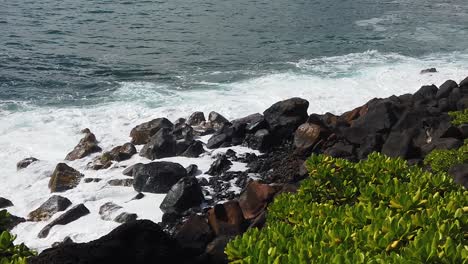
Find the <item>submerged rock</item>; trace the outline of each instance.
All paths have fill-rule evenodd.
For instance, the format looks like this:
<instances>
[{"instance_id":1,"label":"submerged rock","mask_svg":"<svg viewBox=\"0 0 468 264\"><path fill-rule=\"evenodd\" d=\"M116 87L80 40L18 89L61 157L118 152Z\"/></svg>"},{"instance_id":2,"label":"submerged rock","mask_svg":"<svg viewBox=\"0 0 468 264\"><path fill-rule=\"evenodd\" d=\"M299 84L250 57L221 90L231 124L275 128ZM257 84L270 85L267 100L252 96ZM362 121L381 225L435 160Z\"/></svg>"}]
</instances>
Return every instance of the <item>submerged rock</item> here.
<instances>
[{"instance_id":1,"label":"submerged rock","mask_svg":"<svg viewBox=\"0 0 468 264\"><path fill-rule=\"evenodd\" d=\"M18 162L16 166L17 166L17 170L23 169L26 168L33 163L40 160L37 160L39 159L32 157L28 157L30 158L26 158Z\"/></svg>"}]
</instances>

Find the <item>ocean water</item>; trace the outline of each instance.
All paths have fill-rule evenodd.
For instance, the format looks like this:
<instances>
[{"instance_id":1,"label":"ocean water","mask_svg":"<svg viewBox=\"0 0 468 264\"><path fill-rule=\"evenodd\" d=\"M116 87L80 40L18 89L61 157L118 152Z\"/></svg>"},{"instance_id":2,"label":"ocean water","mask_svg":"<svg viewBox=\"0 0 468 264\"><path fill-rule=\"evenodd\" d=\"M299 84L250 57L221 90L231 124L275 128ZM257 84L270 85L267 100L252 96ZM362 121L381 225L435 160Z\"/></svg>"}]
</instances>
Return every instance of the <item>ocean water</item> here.
<instances>
[{"instance_id":1,"label":"ocean water","mask_svg":"<svg viewBox=\"0 0 468 264\"><path fill-rule=\"evenodd\" d=\"M396 0L390 1L358 0L270 0L236 1L192 0L154 1L150 0L122 1L109 0L17 1L0 0L0 150L0 196L11 199L15 205L9 211L23 217L49 197L47 182L51 171L79 141L81 129L88 127L94 132L104 150L129 141L129 132L135 125L157 117L167 117L172 120L190 115L195 110L219 112L229 118L235 118L264 110L276 101L296 96L310 100L309 113L340 113L361 105L371 98L414 92L423 84L442 84L446 79L461 80L468 76L468 9L464 0L435 1ZM164 196L153 194L138 202L127 202L135 194L133 190L107 186L103 183L84 185L63 194L76 203L84 202L92 211L90 215L73 224L53 229L48 239L37 239L36 234L46 223L25 223L14 229L18 239L35 248L41 250L68 235L79 243L104 235L117 224L99 220L96 209L106 201L115 201L141 217L158 221L161 217L158 205ZM121 178L121 167L99 172L85 170L91 157L70 164L84 173L86 177ZM212 160L212 153L198 159L172 159L185 165L196 163L206 170ZM15 162L32 155L41 161L20 172L16 171ZM420 75L420 70L435 66L439 72ZM148 161L135 157L122 165ZM235 169L243 169L241 163Z\"/></svg>"}]
</instances>

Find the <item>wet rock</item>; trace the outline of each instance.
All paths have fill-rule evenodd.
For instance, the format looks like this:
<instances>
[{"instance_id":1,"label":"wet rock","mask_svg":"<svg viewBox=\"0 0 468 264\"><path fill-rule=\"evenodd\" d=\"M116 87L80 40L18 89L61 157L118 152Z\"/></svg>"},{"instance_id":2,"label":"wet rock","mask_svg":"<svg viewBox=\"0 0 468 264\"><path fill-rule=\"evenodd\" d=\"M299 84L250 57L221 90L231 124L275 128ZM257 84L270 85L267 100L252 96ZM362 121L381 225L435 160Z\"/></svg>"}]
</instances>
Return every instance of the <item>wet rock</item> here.
<instances>
[{"instance_id":1,"label":"wet rock","mask_svg":"<svg viewBox=\"0 0 468 264\"><path fill-rule=\"evenodd\" d=\"M205 151L203 147L203 143L201 141L195 140L196 141L192 141L191 143L181 155L182 156L194 158L199 157L202 153L206 152Z\"/></svg>"},{"instance_id":2,"label":"wet rock","mask_svg":"<svg viewBox=\"0 0 468 264\"><path fill-rule=\"evenodd\" d=\"M203 124L201 123L206 121L206 120L203 112L195 112L188 118L187 123L191 126L197 126Z\"/></svg>"},{"instance_id":3,"label":"wet rock","mask_svg":"<svg viewBox=\"0 0 468 264\"><path fill-rule=\"evenodd\" d=\"M9 200L5 198L1 197L0 198L0 209L1 209L13 206L13 203Z\"/></svg>"},{"instance_id":4,"label":"wet rock","mask_svg":"<svg viewBox=\"0 0 468 264\"><path fill-rule=\"evenodd\" d=\"M145 197L146 196L142 193L138 193L136 196L131 199L132 200L139 200Z\"/></svg>"},{"instance_id":5,"label":"wet rock","mask_svg":"<svg viewBox=\"0 0 468 264\"><path fill-rule=\"evenodd\" d=\"M179 140L193 141L194 137L194 130L190 125L186 124L179 124L175 126L173 132L172 132L178 141Z\"/></svg>"},{"instance_id":6,"label":"wet rock","mask_svg":"<svg viewBox=\"0 0 468 264\"><path fill-rule=\"evenodd\" d=\"M111 221L115 218L115 216L116 212L123 208L120 206L112 202L107 202L101 206L99 210L99 214L102 220Z\"/></svg>"},{"instance_id":7,"label":"wet rock","mask_svg":"<svg viewBox=\"0 0 468 264\"><path fill-rule=\"evenodd\" d=\"M165 128L172 132L174 126L168 119L164 118L158 118L147 122L143 123L137 126L131 130L130 137L132 138L131 143L138 145L145 144L149 142L151 137L157 133L161 129Z\"/></svg>"},{"instance_id":8,"label":"wet rock","mask_svg":"<svg viewBox=\"0 0 468 264\"><path fill-rule=\"evenodd\" d=\"M93 241L86 243L77 243L68 245L64 245L43 251L40 255L28 259L28 263L33 264L78 264L101 263L124 263L145 264L152 260L158 263L184 263L186 254L182 250L176 241L164 232L160 226L148 220L137 220L137 221L126 223L118 227L107 235Z\"/></svg>"},{"instance_id":9,"label":"wet rock","mask_svg":"<svg viewBox=\"0 0 468 264\"><path fill-rule=\"evenodd\" d=\"M122 161L130 159L133 155L137 153L137 151L135 147L132 143L125 143L124 145L115 147L110 151L109 152L105 152L100 158L101 164L105 164L110 161Z\"/></svg>"},{"instance_id":10,"label":"wet rock","mask_svg":"<svg viewBox=\"0 0 468 264\"><path fill-rule=\"evenodd\" d=\"M157 159L168 157L172 157L176 155L176 140L169 129L165 128L162 128L154 135L150 138L149 142L145 144L145 145L140 152L140 156L145 157L152 160Z\"/></svg>"},{"instance_id":11,"label":"wet rock","mask_svg":"<svg viewBox=\"0 0 468 264\"><path fill-rule=\"evenodd\" d=\"M196 175L198 172L198 166L194 164L193 164L189 165L189 166L185 168L187 172L187 176L196 176Z\"/></svg>"},{"instance_id":12,"label":"wet rock","mask_svg":"<svg viewBox=\"0 0 468 264\"><path fill-rule=\"evenodd\" d=\"M425 69L421 70L420 74L432 73L436 73L437 71L437 69L435 68L427 68L429 69Z\"/></svg>"},{"instance_id":13,"label":"wet rock","mask_svg":"<svg viewBox=\"0 0 468 264\"><path fill-rule=\"evenodd\" d=\"M209 113L208 121L213 125L213 127L215 130L221 128L224 124L231 123L225 117L218 113L214 111L213 111Z\"/></svg>"},{"instance_id":14,"label":"wet rock","mask_svg":"<svg viewBox=\"0 0 468 264\"><path fill-rule=\"evenodd\" d=\"M10 231L19 224L24 222L26 221L24 218L20 217L7 213L8 212L4 209L2 210L0 210L0 215L4 216L0 224L0 233L3 231Z\"/></svg>"},{"instance_id":15,"label":"wet rock","mask_svg":"<svg viewBox=\"0 0 468 264\"><path fill-rule=\"evenodd\" d=\"M248 135L245 140L244 144L253 149L261 151L266 151L274 145L273 143L274 139L273 137L267 129L261 129L257 131L256 132L256 133L252 135Z\"/></svg>"},{"instance_id":16,"label":"wet rock","mask_svg":"<svg viewBox=\"0 0 468 264\"><path fill-rule=\"evenodd\" d=\"M82 204L80 204L76 206L67 211L47 225L39 232L38 236L39 238L43 238L47 237L49 233L52 228L53 227L57 225L65 225L78 219L90 213L90 211Z\"/></svg>"},{"instance_id":17,"label":"wet rock","mask_svg":"<svg viewBox=\"0 0 468 264\"><path fill-rule=\"evenodd\" d=\"M36 222L41 221L45 221L49 220L52 216L58 212L66 210L72 203L70 200L64 197L56 195L53 195L38 208L28 214L28 221L34 221Z\"/></svg>"},{"instance_id":18,"label":"wet rock","mask_svg":"<svg viewBox=\"0 0 468 264\"><path fill-rule=\"evenodd\" d=\"M17 170L23 169L28 167L31 164L37 161L39 161L39 160L33 157L28 157L30 158L26 158L18 162L16 166L17 166Z\"/></svg>"},{"instance_id":19,"label":"wet rock","mask_svg":"<svg viewBox=\"0 0 468 264\"><path fill-rule=\"evenodd\" d=\"M219 134L217 135L213 135L208 141L206 145L207 148L209 149L213 149L221 147L224 143L229 142L229 139L227 135L225 134Z\"/></svg>"},{"instance_id":20,"label":"wet rock","mask_svg":"<svg viewBox=\"0 0 468 264\"><path fill-rule=\"evenodd\" d=\"M85 178L82 180L86 183L97 182L99 182L103 179L99 178Z\"/></svg>"},{"instance_id":21,"label":"wet rock","mask_svg":"<svg viewBox=\"0 0 468 264\"><path fill-rule=\"evenodd\" d=\"M53 248L55 247L59 247L63 245L73 244L75 242L68 236L67 236L62 240L64 241L58 242L54 242L51 247Z\"/></svg>"},{"instance_id":22,"label":"wet rock","mask_svg":"<svg viewBox=\"0 0 468 264\"><path fill-rule=\"evenodd\" d=\"M436 99L446 98L451 93L453 89L458 87L458 85L455 81L451 80L448 80L442 84L436 94Z\"/></svg>"},{"instance_id":23,"label":"wet rock","mask_svg":"<svg viewBox=\"0 0 468 264\"><path fill-rule=\"evenodd\" d=\"M316 124L310 123L305 123L299 126L294 135L294 145L297 151L305 152L311 149L320 139L320 138L325 136L325 129L320 126Z\"/></svg>"},{"instance_id":24,"label":"wet rock","mask_svg":"<svg viewBox=\"0 0 468 264\"><path fill-rule=\"evenodd\" d=\"M222 155L216 159L210 167L210 168L207 173L208 175L217 176L228 170L231 167L232 163L232 162L228 160L228 158L224 155Z\"/></svg>"},{"instance_id":25,"label":"wet rock","mask_svg":"<svg viewBox=\"0 0 468 264\"><path fill-rule=\"evenodd\" d=\"M239 205L242 210L245 219L252 219L256 217L265 209L268 204L273 198L275 194L280 188L280 186L272 186L267 184L263 184L257 181L251 181L241 193L239 199Z\"/></svg>"},{"instance_id":26,"label":"wet rock","mask_svg":"<svg viewBox=\"0 0 468 264\"><path fill-rule=\"evenodd\" d=\"M133 213L122 212L122 213L117 216L114 220L115 222L120 223L126 223L134 221L136 221L137 217L138 217L137 214Z\"/></svg>"},{"instance_id":27,"label":"wet rock","mask_svg":"<svg viewBox=\"0 0 468 264\"><path fill-rule=\"evenodd\" d=\"M179 164L170 162L151 162L153 163L144 164L137 166L133 169L133 174L134 180L133 185L134 189L138 192L163 193L167 193L171 188L175 184L182 178L187 175L186 169Z\"/></svg>"},{"instance_id":28,"label":"wet rock","mask_svg":"<svg viewBox=\"0 0 468 264\"><path fill-rule=\"evenodd\" d=\"M468 189L468 164L458 164L460 165L455 165L450 168L448 173L453 177L455 182L463 186L464 186L465 189Z\"/></svg>"},{"instance_id":29,"label":"wet rock","mask_svg":"<svg viewBox=\"0 0 468 264\"><path fill-rule=\"evenodd\" d=\"M169 191L160 206L160 209L165 213L181 213L193 207L198 207L203 202L204 198L200 185L195 177L184 177L179 180Z\"/></svg>"},{"instance_id":30,"label":"wet rock","mask_svg":"<svg viewBox=\"0 0 468 264\"><path fill-rule=\"evenodd\" d=\"M79 183L83 175L78 171L69 166L64 163L58 163L51 177L48 185L51 192L62 192L71 189L75 188Z\"/></svg>"},{"instance_id":31,"label":"wet rock","mask_svg":"<svg viewBox=\"0 0 468 264\"><path fill-rule=\"evenodd\" d=\"M211 241L213 237L213 233L205 218L201 216L197 215L190 215L188 219L187 219L176 233L174 238L177 240L184 250L190 251L192 255L198 255L202 253L205 249L207 244Z\"/></svg>"},{"instance_id":32,"label":"wet rock","mask_svg":"<svg viewBox=\"0 0 468 264\"><path fill-rule=\"evenodd\" d=\"M303 99L299 98L293 98L278 102L274 104L263 113L265 119L269 126L269 130L274 136L278 141L291 136L298 127L307 120L308 116L307 111L309 104L309 102Z\"/></svg>"},{"instance_id":33,"label":"wet rock","mask_svg":"<svg viewBox=\"0 0 468 264\"><path fill-rule=\"evenodd\" d=\"M246 228L246 222L243 216L242 210L240 207L238 202L233 200L234 201L229 201L223 204L218 204L216 205L208 211L208 222L214 232L216 236L227 235L236 235L240 234L244 232Z\"/></svg>"},{"instance_id":34,"label":"wet rock","mask_svg":"<svg viewBox=\"0 0 468 264\"><path fill-rule=\"evenodd\" d=\"M84 137L83 137L75 148L69 153L67 155L64 159L71 161L85 157L93 153L102 151L102 150L98 145L95 135L88 130Z\"/></svg>"},{"instance_id":35,"label":"wet rock","mask_svg":"<svg viewBox=\"0 0 468 264\"><path fill-rule=\"evenodd\" d=\"M139 166L143 165L142 163L138 163L136 164L135 164L126 168L122 173L123 175L128 176L133 176L133 172L134 168L138 167Z\"/></svg>"},{"instance_id":36,"label":"wet rock","mask_svg":"<svg viewBox=\"0 0 468 264\"><path fill-rule=\"evenodd\" d=\"M133 185L133 179L129 178L130 179L113 179L108 181L108 184L111 186L120 186L129 187Z\"/></svg>"},{"instance_id":37,"label":"wet rock","mask_svg":"<svg viewBox=\"0 0 468 264\"><path fill-rule=\"evenodd\" d=\"M209 181L205 178L199 178L199 185L202 186L207 186L209 185Z\"/></svg>"}]
</instances>

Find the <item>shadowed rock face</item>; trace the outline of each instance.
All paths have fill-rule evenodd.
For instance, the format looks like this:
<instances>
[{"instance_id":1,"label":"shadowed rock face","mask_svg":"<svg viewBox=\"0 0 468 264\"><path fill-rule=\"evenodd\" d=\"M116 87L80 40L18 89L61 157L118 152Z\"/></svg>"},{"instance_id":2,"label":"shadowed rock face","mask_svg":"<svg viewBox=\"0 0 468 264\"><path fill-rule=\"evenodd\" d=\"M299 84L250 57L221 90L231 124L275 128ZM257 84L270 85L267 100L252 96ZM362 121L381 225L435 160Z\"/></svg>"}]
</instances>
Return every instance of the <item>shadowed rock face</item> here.
<instances>
[{"instance_id":1,"label":"shadowed rock face","mask_svg":"<svg viewBox=\"0 0 468 264\"><path fill-rule=\"evenodd\" d=\"M52 192L62 192L71 189L75 188L79 183L83 175L78 171L69 166L64 163L58 163L50 179L49 183L49 187Z\"/></svg>"},{"instance_id":2,"label":"shadowed rock face","mask_svg":"<svg viewBox=\"0 0 468 264\"><path fill-rule=\"evenodd\" d=\"M134 167L132 174L134 178L133 185L134 189L139 192L163 193L167 193L176 182L187 175L186 169L179 164L170 162L151 162L153 163L144 164Z\"/></svg>"},{"instance_id":3,"label":"shadowed rock face","mask_svg":"<svg viewBox=\"0 0 468 264\"><path fill-rule=\"evenodd\" d=\"M67 244L46 250L36 257L31 258L28 262L30 264L59 264L126 263L142 264L153 263L184 263L185 253L180 247L178 243L171 238L162 230L160 226L148 220L140 220L124 224L115 229L107 235L88 243L83 243Z\"/></svg>"},{"instance_id":4,"label":"shadowed rock face","mask_svg":"<svg viewBox=\"0 0 468 264\"><path fill-rule=\"evenodd\" d=\"M203 202L204 198L200 185L195 177L184 177L177 182L169 191L160 206L161 210L165 213L181 213L193 207L197 207Z\"/></svg>"}]
</instances>

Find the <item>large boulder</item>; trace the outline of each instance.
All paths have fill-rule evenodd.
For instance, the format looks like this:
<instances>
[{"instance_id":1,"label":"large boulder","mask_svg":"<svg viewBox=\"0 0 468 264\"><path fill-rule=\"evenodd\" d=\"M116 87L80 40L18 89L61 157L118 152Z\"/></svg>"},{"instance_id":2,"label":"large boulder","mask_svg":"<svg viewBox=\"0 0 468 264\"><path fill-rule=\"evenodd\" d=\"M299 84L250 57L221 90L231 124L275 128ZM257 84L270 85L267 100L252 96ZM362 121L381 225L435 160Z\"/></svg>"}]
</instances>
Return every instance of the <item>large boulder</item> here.
<instances>
[{"instance_id":1,"label":"large boulder","mask_svg":"<svg viewBox=\"0 0 468 264\"><path fill-rule=\"evenodd\" d=\"M17 170L23 169L26 168L33 163L37 161L38 161L38 159L33 157L28 157L30 158L26 158L20 161L16 164L17 168Z\"/></svg>"},{"instance_id":2,"label":"large boulder","mask_svg":"<svg viewBox=\"0 0 468 264\"><path fill-rule=\"evenodd\" d=\"M186 177L187 173L184 167L179 164L170 162L151 162L153 163L144 164L134 167L133 172L134 181L133 184L134 189L138 192L163 193L167 193L175 183L176 184L181 178Z\"/></svg>"},{"instance_id":3,"label":"large boulder","mask_svg":"<svg viewBox=\"0 0 468 264\"><path fill-rule=\"evenodd\" d=\"M195 140L188 145L188 146L180 155L182 156L194 158L199 157L202 153L206 152L205 151L203 147L203 143L201 141Z\"/></svg>"},{"instance_id":4,"label":"large boulder","mask_svg":"<svg viewBox=\"0 0 468 264\"><path fill-rule=\"evenodd\" d=\"M208 120L213 127L214 129L218 129L222 127L225 124L231 123L225 117L218 113L214 111L213 111L209 113L209 115Z\"/></svg>"},{"instance_id":5,"label":"large boulder","mask_svg":"<svg viewBox=\"0 0 468 264\"><path fill-rule=\"evenodd\" d=\"M410 131L411 130L407 130L402 133L400 132L394 132L390 133L382 148L382 153L388 156L393 157L400 157L406 159L411 158L415 158L415 151L412 142L414 132Z\"/></svg>"},{"instance_id":6,"label":"large boulder","mask_svg":"<svg viewBox=\"0 0 468 264\"><path fill-rule=\"evenodd\" d=\"M150 139L145 145L140 152L140 156L145 157L152 160L175 156L177 152L177 147L176 149L177 144L176 139L169 128L162 128L154 135Z\"/></svg>"},{"instance_id":7,"label":"large boulder","mask_svg":"<svg viewBox=\"0 0 468 264\"><path fill-rule=\"evenodd\" d=\"M230 141L229 137L225 134L216 134L218 135L213 135L208 141L206 145L207 148L212 149L218 148L222 146L225 143Z\"/></svg>"},{"instance_id":8,"label":"large boulder","mask_svg":"<svg viewBox=\"0 0 468 264\"><path fill-rule=\"evenodd\" d=\"M67 211L54 220L48 224L39 232L38 236L39 238L43 238L47 237L49 233L52 228L53 227L57 225L65 225L74 221L90 213L90 212L87 207L83 204L80 204L76 206Z\"/></svg>"},{"instance_id":9,"label":"large boulder","mask_svg":"<svg viewBox=\"0 0 468 264\"><path fill-rule=\"evenodd\" d=\"M51 177L48 185L52 193L53 192L62 192L71 189L75 188L79 183L83 175L78 171L64 163L58 163Z\"/></svg>"},{"instance_id":10,"label":"large boulder","mask_svg":"<svg viewBox=\"0 0 468 264\"><path fill-rule=\"evenodd\" d=\"M177 240L184 250L191 251L197 255L201 254L205 249L207 244L211 241L213 237L213 233L207 221L204 217L197 215L190 215L186 222L185 221L177 231L175 235L175 239Z\"/></svg>"},{"instance_id":11,"label":"large boulder","mask_svg":"<svg viewBox=\"0 0 468 264\"><path fill-rule=\"evenodd\" d=\"M131 130L130 137L132 138L131 143L136 144L134 145L139 145L148 143L151 137L157 133L160 129L165 128L172 130L174 126L168 119L164 118L158 118L152 120L148 122L143 123L137 126Z\"/></svg>"},{"instance_id":12,"label":"large boulder","mask_svg":"<svg viewBox=\"0 0 468 264\"><path fill-rule=\"evenodd\" d=\"M107 152L104 153L101 157L102 162L111 161L109 160L118 161L122 161L130 159L133 155L137 153L137 151L135 147L132 143L126 143L123 145L114 147L111 151Z\"/></svg>"},{"instance_id":13,"label":"large boulder","mask_svg":"<svg viewBox=\"0 0 468 264\"><path fill-rule=\"evenodd\" d=\"M436 94L436 99L446 98L451 92L453 89L458 87L458 85L455 81L451 80L448 80L442 84Z\"/></svg>"},{"instance_id":14,"label":"large boulder","mask_svg":"<svg viewBox=\"0 0 468 264\"><path fill-rule=\"evenodd\" d=\"M94 134L89 131L89 129L86 129L82 131L86 134L85 135L80 141L76 147L69 153L67 155L65 158L67 160L74 161L72 160L80 159L89 155L96 152L100 152L102 150L98 145L98 143Z\"/></svg>"},{"instance_id":15,"label":"large boulder","mask_svg":"<svg viewBox=\"0 0 468 264\"><path fill-rule=\"evenodd\" d=\"M5 198L1 197L0 198L0 209L9 207L13 206L13 203L9 200Z\"/></svg>"},{"instance_id":16,"label":"large boulder","mask_svg":"<svg viewBox=\"0 0 468 264\"><path fill-rule=\"evenodd\" d=\"M257 130L254 134L249 134L245 139L244 144L249 147L253 149L261 151L265 151L272 147L273 145L273 137L267 129L259 129L261 130Z\"/></svg>"},{"instance_id":17,"label":"large boulder","mask_svg":"<svg viewBox=\"0 0 468 264\"><path fill-rule=\"evenodd\" d=\"M397 121L398 119L398 112L393 102L386 100L376 100L369 102L366 113L357 119L352 123L351 127L357 127L362 129L363 133L368 134L374 134L378 132L388 132Z\"/></svg>"},{"instance_id":18,"label":"large boulder","mask_svg":"<svg viewBox=\"0 0 468 264\"><path fill-rule=\"evenodd\" d=\"M293 137L292 136L294 132L301 124L305 122L308 117L307 110L309 105L309 101L299 98L293 98L278 102L274 104L266 110L265 110L263 114L267 123L269 127L269 131L277 138L281 140L285 138Z\"/></svg>"},{"instance_id":19,"label":"large boulder","mask_svg":"<svg viewBox=\"0 0 468 264\"><path fill-rule=\"evenodd\" d=\"M56 195L53 195L39 207L33 211L28 214L28 221L45 221L50 219L55 213L66 210L72 203L70 200L64 197Z\"/></svg>"},{"instance_id":20,"label":"large boulder","mask_svg":"<svg viewBox=\"0 0 468 264\"><path fill-rule=\"evenodd\" d=\"M193 113L192 113L190 117L188 118L187 123L188 125L192 126L196 126L200 125L204 122L206 121L205 117L203 112L198 111Z\"/></svg>"},{"instance_id":21,"label":"large boulder","mask_svg":"<svg viewBox=\"0 0 468 264\"><path fill-rule=\"evenodd\" d=\"M179 180L169 191L160 206L160 209L165 213L176 213L180 214L189 209L194 207L198 207L204 200L203 192L196 178L194 177L184 177Z\"/></svg>"},{"instance_id":22,"label":"large boulder","mask_svg":"<svg viewBox=\"0 0 468 264\"><path fill-rule=\"evenodd\" d=\"M138 220L121 225L108 234L96 240L86 243L78 243L62 245L58 247L45 250L40 255L28 259L28 263L33 264L79 264L102 263L132 263L136 264L159 263L184 263L186 255L177 242L164 232L160 226L148 220Z\"/></svg>"}]
</instances>

